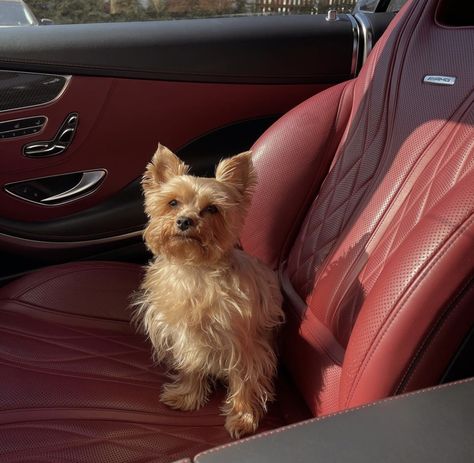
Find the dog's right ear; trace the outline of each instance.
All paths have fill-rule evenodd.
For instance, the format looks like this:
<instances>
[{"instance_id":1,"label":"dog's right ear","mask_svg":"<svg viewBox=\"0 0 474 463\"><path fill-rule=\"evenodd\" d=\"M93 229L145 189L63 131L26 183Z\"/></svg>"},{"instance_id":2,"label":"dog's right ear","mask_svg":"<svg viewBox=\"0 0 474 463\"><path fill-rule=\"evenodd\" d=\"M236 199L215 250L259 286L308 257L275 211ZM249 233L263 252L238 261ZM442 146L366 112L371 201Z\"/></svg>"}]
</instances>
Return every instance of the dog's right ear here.
<instances>
[{"instance_id":1,"label":"dog's right ear","mask_svg":"<svg viewBox=\"0 0 474 463\"><path fill-rule=\"evenodd\" d=\"M170 150L166 147L158 143L158 147L150 163L148 163L142 182L144 187L151 186L152 184L159 185L168 181L173 177L187 174L189 167L182 161Z\"/></svg>"}]
</instances>

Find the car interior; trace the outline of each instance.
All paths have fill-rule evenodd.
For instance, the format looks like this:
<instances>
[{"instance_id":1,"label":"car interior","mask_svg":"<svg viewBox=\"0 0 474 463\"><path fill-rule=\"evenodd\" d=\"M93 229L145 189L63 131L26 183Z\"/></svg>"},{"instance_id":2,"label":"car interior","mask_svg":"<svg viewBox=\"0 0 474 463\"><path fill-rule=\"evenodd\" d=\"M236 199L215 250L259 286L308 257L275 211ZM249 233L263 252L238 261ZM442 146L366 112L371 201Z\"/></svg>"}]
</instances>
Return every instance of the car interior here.
<instances>
[{"instance_id":1,"label":"car interior","mask_svg":"<svg viewBox=\"0 0 474 463\"><path fill-rule=\"evenodd\" d=\"M474 457L474 283L474 3L445 0L408 0L398 12L383 0L374 12L284 16L271 15L166 21L14 27L0 29L0 298L0 462L136 462L471 461ZM211 176L219 159L251 149L258 181L240 241L242 248L277 272L287 321L279 335L278 393L254 436L234 441L224 429L224 387L218 384L207 405L194 412L174 411L159 401L159 393L168 376L165 367L153 361L148 339L132 323L131 295L139 288L150 255L141 237L146 223L140 179L159 142L169 147L188 163L194 175Z\"/></svg>"}]
</instances>

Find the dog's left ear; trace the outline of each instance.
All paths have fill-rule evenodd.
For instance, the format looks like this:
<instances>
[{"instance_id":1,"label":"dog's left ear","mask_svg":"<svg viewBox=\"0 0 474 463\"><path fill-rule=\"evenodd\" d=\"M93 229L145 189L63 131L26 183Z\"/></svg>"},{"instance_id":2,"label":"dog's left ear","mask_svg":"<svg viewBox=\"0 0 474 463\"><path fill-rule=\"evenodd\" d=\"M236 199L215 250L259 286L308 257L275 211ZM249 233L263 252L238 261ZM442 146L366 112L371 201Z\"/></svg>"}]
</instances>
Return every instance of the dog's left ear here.
<instances>
[{"instance_id":1,"label":"dog's left ear","mask_svg":"<svg viewBox=\"0 0 474 463\"><path fill-rule=\"evenodd\" d=\"M256 185L256 174L252 160L252 151L248 151L220 161L216 169L216 180L221 182L230 184L233 186L243 195L251 192L250 190Z\"/></svg>"},{"instance_id":2,"label":"dog's left ear","mask_svg":"<svg viewBox=\"0 0 474 463\"><path fill-rule=\"evenodd\" d=\"M143 179L143 184L145 188L154 184L159 185L168 181L173 177L187 174L189 167L182 161L169 149L163 145L159 144L151 162L147 166Z\"/></svg>"}]
</instances>

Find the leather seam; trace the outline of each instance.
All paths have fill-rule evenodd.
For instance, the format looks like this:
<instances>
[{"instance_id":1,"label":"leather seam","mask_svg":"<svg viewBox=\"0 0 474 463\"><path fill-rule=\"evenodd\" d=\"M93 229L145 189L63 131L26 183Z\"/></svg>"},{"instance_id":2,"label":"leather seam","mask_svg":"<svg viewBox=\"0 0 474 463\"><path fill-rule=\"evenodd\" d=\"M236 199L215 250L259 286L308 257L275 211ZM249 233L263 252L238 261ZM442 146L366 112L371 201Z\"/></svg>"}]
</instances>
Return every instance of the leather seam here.
<instances>
[{"instance_id":1,"label":"leather seam","mask_svg":"<svg viewBox=\"0 0 474 463\"><path fill-rule=\"evenodd\" d=\"M24 408L4 409L0 410L0 419L3 414L22 413L26 411L31 412L50 412L53 410L63 412L82 412L85 410L96 412L116 414L127 414L142 415L145 417L156 417L158 412L152 411L147 411L130 409L114 408L90 407L33 407L29 408ZM90 421L106 421L129 422L140 424L144 421L126 419L114 418L109 417L103 418L88 417L83 419ZM38 418L40 419L13 421L17 423L36 421L54 421L54 418ZM173 413L167 415L160 412L160 417L168 418L175 417ZM203 426L214 427L221 424L207 424L203 423L198 426ZM159 422L151 423L146 423L157 426L168 426ZM72 420L76 420L76 418L60 418L60 420L70 421ZM174 424L167 425L174 427L178 425ZM209 415L203 415L214 417L214 413ZM0 427L6 424L1 422Z\"/></svg>"},{"instance_id":2,"label":"leather seam","mask_svg":"<svg viewBox=\"0 0 474 463\"><path fill-rule=\"evenodd\" d=\"M150 381L139 382L138 380L124 380L124 378L116 377L109 377L88 375L76 373L57 370L47 370L43 368L20 364L0 359L0 365L6 366L17 370L36 373L45 376L59 378L57 377L66 378L72 380L77 380L89 383L114 384L125 385L143 389L156 390L160 386ZM135 367L141 372L149 372L149 370L145 368L141 368Z\"/></svg>"},{"instance_id":3,"label":"leather seam","mask_svg":"<svg viewBox=\"0 0 474 463\"><path fill-rule=\"evenodd\" d=\"M442 151L446 152L448 149L437 148L438 138L443 132L447 131L448 123L452 120L452 116L439 130L433 137L430 143L428 144L412 167L411 171L406 175L380 219L375 226L372 234L368 240L365 246L367 250L371 248L375 249L383 241L387 231L390 230L388 226L385 230L380 231L387 219L386 218L393 209L395 204L402 200L398 209L395 213L403 207L411 209L414 203L420 199L425 193L426 189L431 187L431 185L425 185L421 191L415 199L411 199L411 191L413 190L414 182L418 179L413 177L413 172L420 168L420 164L423 168L431 165L435 161L435 156L432 156L424 167L423 162L426 153L436 149L436 153ZM398 248L394 249L392 247L399 231L394 234L390 246L390 250L384 259L384 263ZM464 101L455 111L454 114L461 110L460 121L468 110L470 106L463 110ZM455 136L457 132L457 128L453 128L448 131L447 139L452 140ZM446 154L442 159L438 161L437 172L439 172L439 164L445 165L453 158L449 158L446 162ZM405 197L402 196L404 191L410 183L411 186ZM395 226L399 226L401 222L401 218L395 221ZM361 272L361 281L365 275L366 269ZM392 222L396 219L394 214L389 226L393 226ZM440 199L436 204L431 206L432 208L442 200ZM376 235L382 233L377 240ZM379 263L378 267L382 266Z\"/></svg>"},{"instance_id":4,"label":"leather seam","mask_svg":"<svg viewBox=\"0 0 474 463\"><path fill-rule=\"evenodd\" d=\"M460 238L464 236L464 232L470 226L474 219L471 215L465 221L457 230L442 243L435 254L431 257L430 261L413 276L409 285L411 286L406 293L401 295L395 303L393 308L389 316L390 320L386 320L375 336L373 343L369 347L360 366L354 382L353 382L345 402L345 407L351 401L366 368L381 342L391 327L405 307L415 290L424 282L425 275L434 268L454 244L456 244Z\"/></svg>"},{"instance_id":5,"label":"leather seam","mask_svg":"<svg viewBox=\"0 0 474 463\"><path fill-rule=\"evenodd\" d=\"M318 202L325 201L325 210L323 220L324 222L329 206L329 201L326 199L330 197L330 193L325 194L324 191L322 198L319 194L325 183L331 170L337 168L338 170L336 177L339 177L339 172L343 163L337 163L341 154L338 154L340 146L336 147L336 148L333 160L337 158L335 165L330 165L329 168L328 173L321 183L321 187L319 193L315 197L313 203L309 207L309 212L310 214L314 207ZM311 257L307 258L301 264L300 262L302 258L303 251L303 247L301 244L297 253L296 260L299 264L300 267L306 263ZM305 220L301 228L301 233L303 237L307 236L310 224L310 220ZM352 93L351 113L348 118L348 124L350 123L353 109L354 109L355 89L355 84L356 80L353 80ZM293 272L289 275L290 279L294 278L299 268L295 268ZM343 143L346 145L349 143L347 140ZM329 192L332 192L333 188L329 188ZM359 121L362 117L360 115ZM311 301L310 299L309 304L310 306ZM342 140L344 133L341 137ZM314 254L315 250L311 253ZM342 152L343 148L341 148ZM306 286L306 282L304 286Z\"/></svg>"},{"instance_id":6,"label":"leather seam","mask_svg":"<svg viewBox=\"0 0 474 463\"><path fill-rule=\"evenodd\" d=\"M26 301L14 299L0 297L0 301L8 302L13 303L32 310L32 312L36 311L40 311L47 315L49 314L53 316L57 315L67 318L82 320L89 320L99 322L103 322L125 326L129 326L130 322L126 320L98 317L96 317L68 312L63 312L58 310L52 309ZM16 314L21 313L13 309L2 307L2 311L5 311ZM35 319L34 313L27 315ZM61 324L59 321L55 323Z\"/></svg>"},{"instance_id":7,"label":"leather seam","mask_svg":"<svg viewBox=\"0 0 474 463\"><path fill-rule=\"evenodd\" d=\"M404 26L397 41L390 59L389 67L392 71L388 74L391 76L384 93L384 100L386 105L388 105L390 101L390 93L393 80L397 83L400 79L394 79L392 75L397 59L397 52L400 45L402 35L407 26L408 20ZM375 181L380 175L379 171L384 162L383 158L386 151L385 149L383 153L380 157L378 165L374 171L373 175L360 186L359 186L357 191L360 191L362 187L371 182ZM363 246L358 256L339 283L332 295L335 295L353 268L357 266L357 262L362 254L366 246ZM334 256L334 251L337 246L333 246L332 252L328 254L325 265L320 269L319 274L314 283L313 288L317 285L324 270L327 269L330 261L329 255ZM355 208L353 208L352 216L356 215L356 211L360 209L363 200L371 189L373 189L373 185L369 185L363 194ZM383 130L382 118L381 118L374 136L368 146L372 144L381 130ZM328 325L332 327L340 304L338 304L332 314L331 319ZM341 242L340 238L341 234L348 224L348 222L343 225L344 221L341 221L340 229L338 233L338 241ZM364 148L365 153L367 149L367 139L368 121L365 125ZM384 138L387 141L389 135L387 133L389 129L388 114L386 118L385 134ZM372 63L371 75L373 76L378 62L375 58ZM366 107L370 107L368 102L372 96L372 92L371 90L366 104L363 105ZM380 55L380 49L377 49L377 59ZM310 302L311 303L314 293L314 290L311 295ZM362 161L363 155L359 158L360 164ZM328 308L325 317L327 320L328 316ZM349 201L349 199L346 204L346 211ZM401 59L403 63L405 54ZM330 308L332 301L328 304ZM398 95L398 86L396 92ZM344 216L345 218L346 213L345 211ZM368 120L368 115L366 119Z\"/></svg>"}]
</instances>

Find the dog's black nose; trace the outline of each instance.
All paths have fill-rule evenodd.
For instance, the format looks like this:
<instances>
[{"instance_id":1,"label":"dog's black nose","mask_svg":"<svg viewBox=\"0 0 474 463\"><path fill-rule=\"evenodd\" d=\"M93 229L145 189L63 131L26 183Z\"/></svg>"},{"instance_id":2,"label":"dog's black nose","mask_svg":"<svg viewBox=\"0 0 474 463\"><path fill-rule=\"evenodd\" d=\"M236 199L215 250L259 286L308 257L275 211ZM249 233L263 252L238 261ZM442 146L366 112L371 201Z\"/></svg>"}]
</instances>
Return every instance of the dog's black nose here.
<instances>
[{"instance_id":1,"label":"dog's black nose","mask_svg":"<svg viewBox=\"0 0 474 463\"><path fill-rule=\"evenodd\" d=\"M192 218L180 216L182 217L178 217L176 223L178 227L181 231L184 231L194 226L194 221L191 219Z\"/></svg>"}]
</instances>

